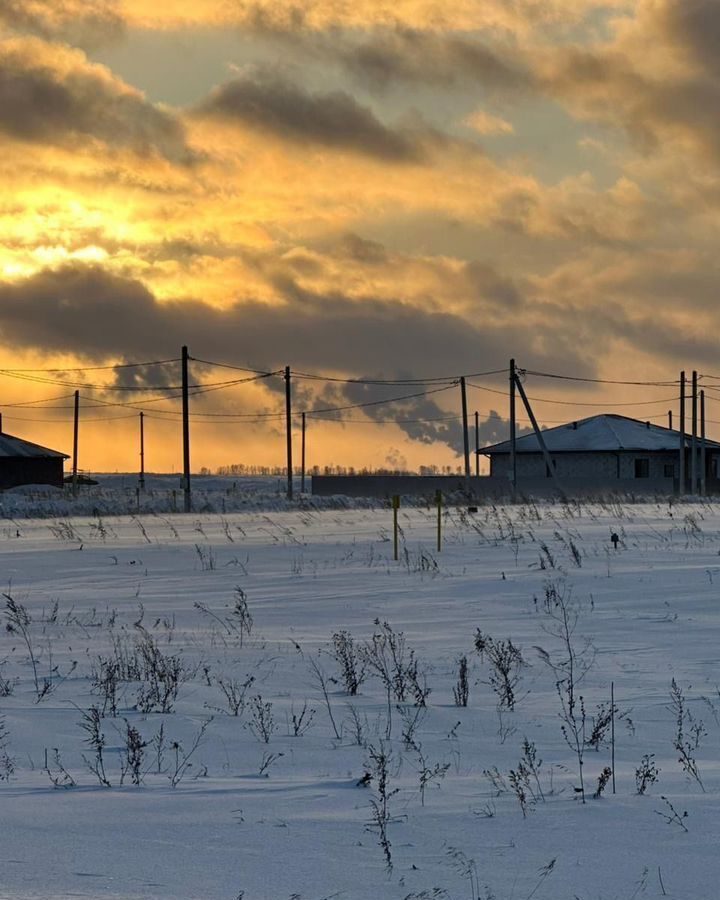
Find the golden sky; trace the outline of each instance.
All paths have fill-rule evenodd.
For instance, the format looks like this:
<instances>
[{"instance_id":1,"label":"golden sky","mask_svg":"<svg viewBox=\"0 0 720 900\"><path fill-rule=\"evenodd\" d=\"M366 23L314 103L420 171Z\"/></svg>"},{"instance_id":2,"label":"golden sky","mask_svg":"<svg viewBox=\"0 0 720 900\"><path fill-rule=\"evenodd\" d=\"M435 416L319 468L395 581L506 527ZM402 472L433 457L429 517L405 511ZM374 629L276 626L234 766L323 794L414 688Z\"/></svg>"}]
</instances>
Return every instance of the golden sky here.
<instances>
[{"instance_id":1,"label":"golden sky","mask_svg":"<svg viewBox=\"0 0 720 900\"><path fill-rule=\"evenodd\" d=\"M0 8L0 322L0 369L45 370L2 375L4 430L68 452L71 446L70 393L82 384L81 469L132 470L137 466L137 413L147 410L148 469L178 470L181 457L177 400L158 400L180 383L178 363L132 369L91 368L177 358L184 343L196 359L268 372L284 368L334 377L334 381L296 379L295 410L324 409L420 392L416 386L345 384L344 379L428 379L505 369L511 356L529 370L611 381L674 381L682 367L705 374L710 435L720 435L720 409L715 408L719 275L716 231L720 206L720 6L716 0L421 0L163 0L4 0ZM457 465L460 445L458 388L346 414L345 424L313 420L308 439L309 465ZM193 397L193 466L283 463L282 378L274 377ZM527 389L547 426L607 410L665 423L677 388L553 380L528 375ZM480 412L482 443L506 438L506 376L477 377L469 395L470 413ZM190 380L208 385L244 377L242 372L194 362Z\"/></svg>"}]
</instances>

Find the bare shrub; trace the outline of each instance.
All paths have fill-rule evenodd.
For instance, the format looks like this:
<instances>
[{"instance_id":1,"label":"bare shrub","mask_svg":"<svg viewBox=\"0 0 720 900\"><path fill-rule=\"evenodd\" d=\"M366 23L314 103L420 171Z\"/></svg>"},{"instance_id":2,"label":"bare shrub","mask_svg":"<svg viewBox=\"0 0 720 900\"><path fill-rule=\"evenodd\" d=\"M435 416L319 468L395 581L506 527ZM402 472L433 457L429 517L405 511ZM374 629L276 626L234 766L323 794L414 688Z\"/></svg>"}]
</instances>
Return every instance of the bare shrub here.
<instances>
[{"instance_id":1,"label":"bare shrub","mask_svg":"<svg viewBox=\"0 0 720 900\"><path fill-rule=\"evenodd\" d=\"M678 754L678 760L684 772L696 782L704 793L705 789L699 773L698 765L694 755L699 747L701 740L706 734L702 721L696 721L687 708L683 692L673 677L671 684L670 694L671 698L671 708L676 718L676 729L673 742L673 746Z\"/></svg>"},{"instance_id":2,"label":"bare shrub","mask_svg":"<svg viewBox=\"0 0 720 900\"><path fill-rule=\"evenodd\" d=\"M356 696L366 676L365 660L358 649L350 632L341 630L332 635L334 657L340 669L340 677L347 693L351 696Z\"/></svg>"},{"instance_id":3,"label":"bare shrub","mask_svg":"<svg viewBox=\"0 0 720 900\"><path fill-rule=\"evenodd\" d=\"M370 799L371 811L371 820L366 827L371 830L377 831L378 837L378 843L382 850L388 872L392 871L393 864L392 855L392 847L388 833L388 827L395 819L390 810L390 799L399 792L399 788L390 788L390 776L391 754L382 741L377 747L368 745L369 768L373 777L375 788L375 795Z\"/></svg>"},{"instance_id":4,"label":"bare shrub","mask_svg":"<svg viewBox=\"0 0 720 900\"><path fill-rule=\"evenodd\" d=\"M272 711L272 702L263 700L261 696L257 695L250 700L250 709L251 719L247 726L251 732L256 738L264 743L269 743L271 737L274 732L276 727Z\"/></svg>"},{"instance_id":5,"label":"bare shrub","mask_svg":"<svg viewBox=\"0 0 720 900\"><path fill-rule=\"evenodd\" d=\"M124 745L120 759L121 772L120 781L121 786L129 774L133 785L139 786L143 780L142 767L145 749L149 744L143 740L138 729L125 719Z\"/></svg>"},{"instance_id":6,"label":"bare shrub","mask_svg":"<svg viewBox=\"0 0 720 900\"><path fill-rule=\"evenodd\" d=\"M475 639L475 648L482 658L486 657L492 666L489 678L489 682L498 698L498 706L514 711L516 700L516 691L521 678L521 671L526 663L519 648L514 645L511 640L497 640L477 629Z\"/></svg>"},{"instance_id":7,"label":"bare shrub","mask_svg":"<svg viewBox=\"0 0 720 900\"><path fill-rule=\"evenodd\" d=\"M469 696L468 663L466 655L462 655L458 662L458 667L457 680L453 690L453 695L455 706L460 707L467 707Z\"/></svg>"},{"instance_id":8,"label":"bare shrub","mask_svg":"<svg viewBox=\"0 0 720 900\"><path fill-rule=\"evenodd\" d=\"M657 782L659 778L660 769L655 765L654 754L645 754L642 758L640 764L635 771L635 776L636 788L638 795L643 795L647 792L648 788Z\"/></svg>"},{"instance_id":9,"label":"bare shrub","mask_svg":"<svg viewBox=\"0 0 720 900\"><path fill-rule=\"evenodd\" d=\"M87 734L85 741L92 750L92 756L88 757L83 753L83 759L88 769L97 779L100 784L105 787L111 786L106 774L104 760L104 752L106 744L106 740L101 728L101 716L97 706L91 706L87 711L83 712L80 726Z\"/></svg>"}]
</instances>

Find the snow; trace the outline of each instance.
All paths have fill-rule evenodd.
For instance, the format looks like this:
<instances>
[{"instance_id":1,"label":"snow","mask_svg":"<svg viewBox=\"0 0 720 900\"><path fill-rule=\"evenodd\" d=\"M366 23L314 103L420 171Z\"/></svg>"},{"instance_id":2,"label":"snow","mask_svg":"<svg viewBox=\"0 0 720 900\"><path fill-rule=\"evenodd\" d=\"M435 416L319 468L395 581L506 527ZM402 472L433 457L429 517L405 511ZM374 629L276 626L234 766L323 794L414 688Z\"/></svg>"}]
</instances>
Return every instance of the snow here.
<instances>
[{"instance_id":1,"label":"snow","mask_svg":"<svg viewBox=\"0 0 720 900\"><path fill-rule=\"evenodd\" d=\"M131 486L105 483L87 503L98 515L23 518L17 513L43 504L34 492L4 495L0 545L4 592L26 610L41 683L47 676L54 688L38 701L28 651L17 630L0 633L0 675L14 687L0 702L15 772L1 784L0 898L221 898L249 900L411 898L583 900L665 896L679 900L713 900L718 896L720 817L718 650L720 643L720 507L709 503L545 504L445 509L443 552L435 550L435 510L402 507L400 561L392 560L391 510L336 503L336 508L292 508L265 482L238 485L246 511L219 510L215 503L226 487L206 491L213 510L184 515L157 510L122 516ZM432 689L414 736L428 767L448 765L445 775L430 782L421 804L418 752L401 739L405 721L418 713L411 700L391 706L391 738L386 741L387 695L378 677L368 676L354 698L346 694L332 650L332 634L343 628L361 645L382 625L403 633ZM164 654L178 656L186 671L171 713L139 712L135 707L141 682L121 683L117 715L101 718L108 787L101 786L82 758L93 758L79 722L92 705L103 707L90 675L115 644L129 648L149 634ZM592 662L579 688L589 719L614 688L616 703L616 792L592 798L599 774L610 762L610 746L584 750L587 803L578 798L578 762L562 735L556 678L537 648L561 662L552 587L579 613L573 644L580 661ZM488 658L473 648L477 628L497 641L511 640L524 657L514 710L499 710ZM544 797L524 814L512 789L498 793L483 773L496 767L507 786L526 737L538 748ZM377 832L368 829L378 779L361 788L356 783L370 768L370 747L391 752L388 836L394 865L388 873ZM253 733L250 703L239 717L230 714L218 680L255 678L246 695L270 703L275 726L266 745ZM127 719L148 742L164 727L166 746L158 773L155 748L145 747L141 786L118 782ZM685 694L685 740L697 765L702 786L680 767L670 690L672 678ZM184 779L171 787L175 740L186 753L210 718ZM660 780L638 797L634 772L645 754L653 754ZM468 708L453 703L458 659L465 653L471 671ZM54 787L44 769L45 751L55 776L54 747L76 786ZM242 595L254 620L250 634L240 633L232 609ZM341 738L337 739L311 663L327 674L330 706ZM306 703L315 713L307 732L295 737L292 722ZM353 740L350 705L362 723L364 747ZM668 809L665 795L688 830L661 817ZM693 750L692 726L702 722L698 748ZM617 553L609 543L612 530L622 538Z\"/></svg>"}]
</instances>

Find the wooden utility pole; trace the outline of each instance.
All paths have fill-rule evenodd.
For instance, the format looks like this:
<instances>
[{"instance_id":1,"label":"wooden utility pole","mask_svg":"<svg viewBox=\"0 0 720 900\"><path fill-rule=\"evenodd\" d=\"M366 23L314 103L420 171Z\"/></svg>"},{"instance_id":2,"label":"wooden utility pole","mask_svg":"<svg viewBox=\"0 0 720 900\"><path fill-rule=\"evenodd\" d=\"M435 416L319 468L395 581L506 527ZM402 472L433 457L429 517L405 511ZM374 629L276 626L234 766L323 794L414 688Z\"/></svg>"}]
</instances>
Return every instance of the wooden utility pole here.
<instances>
[{"instance_id":1,"label":"wooden utility pole","mask_svg":"<svg viewBox=\"0 0 720 900\"><path fill-rule=\"evenodd\" d=\"M515 359L510 359L510 372L509 376L510 384L510 407L509 411L510 425L510 477L513 491L515 491L517 484L516 438L516 374Z\"/></svg>"},{"instance_id":2,"label":"wooden utility pole","mask_svg":"<svg viewBox=\"0 0 720 900\"><path fill-rule=\"evenodd\" d=\"M0 413L0 435L3 431L2 420L2 413Z\"/></svg>"},{"instance_id":3,"label":"wooden utility pole","mask_svg":"<svg viewBox=\"0 0 720 900\"><path fill-rule=\"evenodd\" d=\"M191 490L190 451L189 408L188 347L183 345L181 357L182 377L182 423L183 445L183 478L184 500L184 510L187 514L192 511Z\"/></svg>"},{"instance_id":4,"label":"wooden utility pole","mask_svg":"<svg viewBox=\"0 0 720 900\"><path fill-rule=\"evenodd\" d=\"M302 412L301 417L302 425L301 456L301 493L305 493L305 482L306 460L306 413Z\"/></svg>"},{"instance_id":5,"label":"wooden utility pole","mask_svg":"<svg viewBox=\"0 0 720 900\"><path fill-rule=\"evenodd\" d=\"M673 427L673 414L671 409L669 410L668 411L668 427L671 431Z\"/></svg>"},{"instance_id":6,"label":"wooden utility pole","mask_svg":"<svg viewBox=\"0 0 720 900\"><path fill-rule=\"evenodd\" d=\"M442 491L437 489L436 494L437 520L437 551L441 553L442 547Z\"/></svg>"},{"instance_id":7,"label":"wooden utility pole","mask_svg":"<svg viewBox=\"0 0 720 900\"><path fill-rule=\"evenodd\" d=\"M685 407L686 377L684 369L680 374L680 408L679 412L680 424L679 466L679 494L684 496L686 487L685 468Z\"/></svg>"},{"instance_id":8,"label":"wooden utility pole","mask_svg":"<svg viewBox=\"0 0 720 900\"><path fill-rule=\"evenodd\" d=\"M73 440L73 457L72 480L72 491L75 496L78 490L78 454L79 432L79 390L75 390L74 395L74 417Z\"/></svg>"},{"instance_id":9,"label":"wooden utility pole","mask_svg":"<svg viewBox=\"0 0 720 900\"><path fill-rule=\"evenodd\" d=\"M520 381L516 375L516 386L529 417L542 452L547 469L557 488L560 489L560 485L553 462L531 406Z\"/></svg>"},{"instance_id":10,"label":"wooden utility pole","mask_svg":"<svg viewBox=\"0 0 720 900\"><path fill-rule=\"evenodd\" d=\"M398 524L398 512L400 505L400 495L393 495L392 499L393 521L393 556L395 561L397 561L399 557Z\"/></svg>"},{"instance_id":11,"label":"wooden utility pole","mask_svg":"<svg viewBox=\"0 0 720 900\"><path fill-rule=\"evenodd\" d=\"M480 474L479 459L480 453L479 430L479 412L475 410L475 474L478 478Z\"/></svg>"},{"instance_id":12,"label":"wooden utility pole","mask_svg":"<svg viewBox=\"0 0 720 900\"><path fill-rule=\"evenodd\" d=\"M691 483L691 494L695 495L698 489L697 484L697 444L698 422L698 407L697 402L698 398L697 391L697 371L693 370L692 375L692 396L691 400L692 422L691 449L690 471Z\"/></svg>"},{"instance_id":13,"label":"wooden utility pole","mask_svg":"<svg viewBox=\"0 0 720 900\"><path fill-rule=\"evenodd\" d=\"M466 381L463 375L460 380L462 413L464 448L464 471L466 482L470 477L470 463L469 442L468 419L466 387ZM467 483L465 487L470 487Z\"/></svg>"},{"instance_id":14,"label":"wooden utility pole","mask_svg":"<svg viewBox=\"0 0 720 900\"><path fill-rule=\"evenodd\" d=\"M706 445L705 412L705 393L702 389L700 392L700 477L701 495L706 495Z\"/></svg>"},{"instance_id":15,"label":"wooden utility pole","mask_svg":"<svg viewBox=\"0 0 720 900\"><path fill-rule=\"evenodd\" d=\"M292 421L291 398L291 371L290 366L286 366L284 375L285 383L286 411L286 430L287 452L287 497L289 501L293 499L292 436Z\"/></svg>"},{"instance_id":16,"label":"wooden utility pole","mask_svg":"<svg viewBox=\"0 0 720 900\"><path fill-rule=\"evenodd\" d=\"M140 451L140 461L139 486L141 490L145 490L145 465L144 442L144 414L141 410L139 414Z\"/></svg>"}]
</instances>

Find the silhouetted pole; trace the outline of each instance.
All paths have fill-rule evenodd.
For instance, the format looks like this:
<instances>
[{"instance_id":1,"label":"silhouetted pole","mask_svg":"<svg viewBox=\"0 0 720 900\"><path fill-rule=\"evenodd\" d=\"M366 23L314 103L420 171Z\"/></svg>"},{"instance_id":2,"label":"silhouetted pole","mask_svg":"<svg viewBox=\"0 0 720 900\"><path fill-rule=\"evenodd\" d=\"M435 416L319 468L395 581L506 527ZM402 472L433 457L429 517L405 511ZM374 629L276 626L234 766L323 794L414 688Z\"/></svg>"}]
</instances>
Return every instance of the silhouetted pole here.
<instances>
[{"instance_id":1,"label":"silhouetted pole","mask_svg":"<svg viewBox=\"0 0 720 900\"><path fill-rule=\"evenodd\" d=\"M480 446L479 441L479 414L477 410L474 415L475 415L475 474L478 478L480 474L479 467Z\"/></svg>"},{"instance_id":2,"label":"silhouetted pole","mask_svg":"<svg viewBox=\"0 0 720 900\"><path fill-rule=\"evenodd\" d=\"M3 430L2 425L2 413L0 413L0 434L1 434Z\"/></svg>"},{"instance_id":3,"label":"silhouetted pole","mask_svg":"<svg viewBox=\"0 0 720 900\"><path fill-rule=\"evenodd\" d=\"M292 422L291 399L291 370L289 366L286 366L284 375L285 383L286 409L286 427L287 449L287 496L288 500L293 500L293 481L292 458Z\"/></svg>"},{"instance_id":4,"label":"silhouetted pole","mask_svg":"<svg viewBox=\"0 0 720 900\"><path fill-rule=\"evenodd\" d=\"M143 491L145 487L145 469L144 446L144 413L140 411L139 416L140 440L140 462L139 485Z\"/></svg>"},{"instance_id":5,"label":"silhouetted pole","mask_svg":"<svg viewBox=\"0 0 720 900\"><path fill-rule=\"evenodd\" d=\"M691 494L697 494L697 434L698 430L697 387L697 371L693 370L692 375L692 396L691 400L692 420L691 451L690 471L691 481Z\"/></svg>"},{"instance_id":6,"label":"silhouetted pole","mask_svg":"<svg viewBox=\"0 0 720 900\"><path fill-rule=\"evenodd\" d=\"M302 426L301 457L301 492L305 493L305 481L306 459L306 413L302 412L301 416Z\"/></svg>"},{"instance_id":7,"label":"silhouetted pole","mask_svg":"<svg viewBox=\"0 0 720 900\"><path fill-rule=\"evenodd\" d=\"M673 415L672 410L668 410L668 427L671 431L673 427Z\"/></svg>"},{"instance_id":8,"label":"silhouetted pole","mask_svg":"<svg viewBox=\"0 0 720 900\"><path fill-rule=\"evenodd\" d=\"M510 424L510 474L513 492L517 485L516 435L516 374L515 359L510 359L510 408L509 412Z\"/></svg>"},{"instance_id":9,"label":"silhouetted pole","mask_svg":"<svg viewBox=\"0 0 720 900\"><path fill-rule=\"evenodd\" d=\"M78 484L78 454L79 432L79 390L75 390L74 395L74 417L73 440L73 458L72 481L72 486L73 494L77 494Z\"/></svg>"},{"instance_id":10,"label":"silhouetted pole","mask_svg":"<svg viewBox=\"0 0 720 900\"><path fill-rule=\"evenodd\" d=\"M536 419L533 411L523 387L519 379L516 374L516 386L529 417L539 444L542 452L547 469L557 488L560 489L560 483L556 473L554 465L543 436Z\"/></svg>"},{"instance_id":11,"label":"silhouetted pole","mask_svg":"<svg viewBox=\"0 0 720 900\"><path fill-rule=\"evenodd\" d=\"M464 451L464 472L466 480L470 478L470 460L469 441L468 418L466 388L466 381L463 375L460 380L462 412Z\"/></svg>"},{"instance_id":12,"label":"silhouetted pole","mask_svg":"<svg viewBox=\"0 0 720 900\"><path fill-rule=\"evenodd\" d=\"M705 393L703 389L700 392L700 475L701 493L704 497L706 493L706 441L705 418Z\"/></svg>"},{"instance_id":13,"label":"silhouetted pole","mask_svg":"<svg viewBox=\"0 0 720 900\"><path fill-rule=\"evenodd\" d=\"M191 492L190 453L189 412L188 347L183 345L181 358L182 370L182 419L183 441L183 478L184 500L184 510L187 514L192 511Z\"/></svg>"},{"instance_id":14,"label":"silhouetted pole","mask_svg":"<svg viewBox=\"0 0 720 900\"><path fill-rule=\"evenodd\" d=\"M680 408L679 412L680 422L680 444L679 467L679 495L685 494L686 481L685 476L685 407L686 377L684 369L680 374Z\"/></svg>"}]
</instances>

